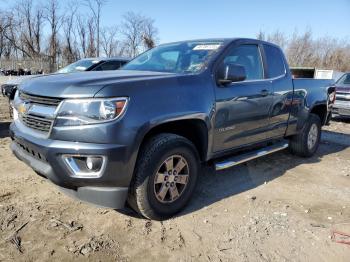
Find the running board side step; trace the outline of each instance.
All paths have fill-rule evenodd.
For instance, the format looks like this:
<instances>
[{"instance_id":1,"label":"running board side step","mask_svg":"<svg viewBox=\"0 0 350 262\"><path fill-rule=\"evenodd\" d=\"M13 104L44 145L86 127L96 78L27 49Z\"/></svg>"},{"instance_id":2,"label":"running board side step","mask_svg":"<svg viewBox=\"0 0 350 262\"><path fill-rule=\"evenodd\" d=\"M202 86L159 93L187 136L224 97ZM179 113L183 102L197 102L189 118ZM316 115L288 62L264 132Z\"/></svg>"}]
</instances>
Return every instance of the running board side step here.
<instances>
[{"instance_id":1,"label":"running board side step","mask_svg":"<svg viewBox=\"0 0 350 262\"><path fill-rule=\"evenodd\" d=\"M264 156L281 150L286 149L289 145L288 141L284 141L278 143L271 146L268 146L255 151L243 154L229 158L224 161L218 162L215 164L216 170L221 170L226 169L245 162Z\"/></svg>"}]
</instances>

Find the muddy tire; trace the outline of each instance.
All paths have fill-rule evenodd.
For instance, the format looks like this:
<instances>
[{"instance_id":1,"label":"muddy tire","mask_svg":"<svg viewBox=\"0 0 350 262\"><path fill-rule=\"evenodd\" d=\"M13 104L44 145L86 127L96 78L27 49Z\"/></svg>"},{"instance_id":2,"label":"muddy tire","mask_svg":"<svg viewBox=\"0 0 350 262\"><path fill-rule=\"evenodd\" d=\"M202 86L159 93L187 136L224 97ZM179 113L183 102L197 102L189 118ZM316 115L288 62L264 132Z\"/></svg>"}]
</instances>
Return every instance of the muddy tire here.
<instances>
[{"instance_id":1,"label":"muddy tire","mask_svg":"<svg viewBox=\"0 0 350 262\"><path fill-rule=\"evenodd\" d=\"M157 135L150 139L142 148L138 158L132 183L130 189L129 197L128 201L130 206L146 218L157 220L162 220L172 216L184 208L188 202L194 190L200 166L200 162L196 148L188 139L174 134L168 134L167 133Z\"/></svg>"},{"instance_id":2,"label":"muddy tire","mask_svg":"<svg viewBox=\"0 0 350 262\"><path fill-rule=\"evenodd\" d=\"M319 116L311 113L302 131L297 135L291 137L290 142L289 148L292 153L299 156L304 157L310 157L317 151L319 144L321 136L321 122Z\"/></svg>"}]
</instances>

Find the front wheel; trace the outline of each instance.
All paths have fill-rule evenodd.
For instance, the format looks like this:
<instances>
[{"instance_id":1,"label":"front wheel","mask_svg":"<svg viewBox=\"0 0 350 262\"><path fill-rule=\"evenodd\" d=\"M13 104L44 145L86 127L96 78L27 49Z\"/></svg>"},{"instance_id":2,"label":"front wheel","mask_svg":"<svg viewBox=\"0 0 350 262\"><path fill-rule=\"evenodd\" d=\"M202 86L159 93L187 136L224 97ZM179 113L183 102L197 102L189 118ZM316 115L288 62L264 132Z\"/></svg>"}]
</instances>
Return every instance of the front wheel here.
<instances>
[{"instance_id":1,"label":"front wheel","mask_svg":"<svg viewBox=\"0 0 350 262\"><path fill-rule=\"evenodd\" d=\"M321 122L319 116L314 114L310 114L308 120L303 129L299 134L292 137L290 141L290 151L295 154L304 157L310 157L317 151L319 144L321 136Z\"/></svg>"},{"instance_id":2,"label":"front wheel","mask_svg":"<svg viewBox=\"0 0 350 262\"><path fill-rule=\"evenodd\" d=\"M160 134L150 139L141 150L137 163L129 197L129 204L142 215L150 219L154 219L159 220L167 218L179 212L188 202L194 190L199 169L199 158L195 147L190 141L183 137L173 134Z\"/></svg>"}]
</instances>

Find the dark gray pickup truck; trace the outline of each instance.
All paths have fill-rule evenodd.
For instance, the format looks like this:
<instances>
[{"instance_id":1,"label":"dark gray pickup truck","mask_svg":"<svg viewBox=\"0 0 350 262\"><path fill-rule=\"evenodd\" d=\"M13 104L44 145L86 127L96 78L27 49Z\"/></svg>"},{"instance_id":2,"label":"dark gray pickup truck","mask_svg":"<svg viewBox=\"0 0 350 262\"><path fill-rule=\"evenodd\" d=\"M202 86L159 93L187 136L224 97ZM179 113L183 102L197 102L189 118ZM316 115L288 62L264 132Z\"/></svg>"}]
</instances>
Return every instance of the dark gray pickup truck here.
<instances>
[{"instance_id":1,"label":"dark gray pickup truck","mask_svg":"<svg viewBox=\"0 0 350 262\"><path fill-rule=\"evenodd\" d=\"M306 157L313 155L319 146L322 125L327 122L335 91L328 88L329 82L308 79L293 80L285 58L279 47L263 41L237 38L233 39L217 39L186 41L161 45L140 55L118 71L108 72L91 72L37 77L24 83L16 94L14 102L15 119L10 128L12 140L11 148L15 155L30 166L41 176L47 178L66 192L82 200L102 206L120 209L127 203L142 215L151 219L163 219L171 216L182 209L191 198L202 163L211 162L219 170L289 147L293 153Z\"/></svg>"}]
</instances>

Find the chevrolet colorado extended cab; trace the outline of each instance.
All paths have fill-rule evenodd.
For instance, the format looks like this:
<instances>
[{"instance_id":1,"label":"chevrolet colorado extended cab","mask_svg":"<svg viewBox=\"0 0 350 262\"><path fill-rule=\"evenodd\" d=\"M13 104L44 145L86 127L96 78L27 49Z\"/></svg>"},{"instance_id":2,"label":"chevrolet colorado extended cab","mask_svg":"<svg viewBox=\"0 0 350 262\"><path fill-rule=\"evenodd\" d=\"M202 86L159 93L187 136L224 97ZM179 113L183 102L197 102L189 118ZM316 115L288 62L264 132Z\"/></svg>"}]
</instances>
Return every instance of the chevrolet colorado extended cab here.
<instances>
[{"instance_id":1,"label":"chevrolet colorado extended cab","mask_svg":"<svg viewBox=\"0 0 350 262\"><path fill-rule=\"evenodd\" d=\"M219 170L289 147L292 152L301 156L308 157L314 154L319 144L322 126L327 122L334 93L329 87L328 81L302 79L293 81L286 59L278 46L259 40L236 38L186 41L161 45L142 54L117 71L80 73L37 77L21 85L14 101L14 121L9 128L12 139L11 148L16 156L30 166L41 176L47 178L67 193L82 200L106 207L121 209L128 202L130 206L149 219L163 219L173 215L182 209L191 198L202 163L210 161Z\"/></svg>"}]
</instances>

